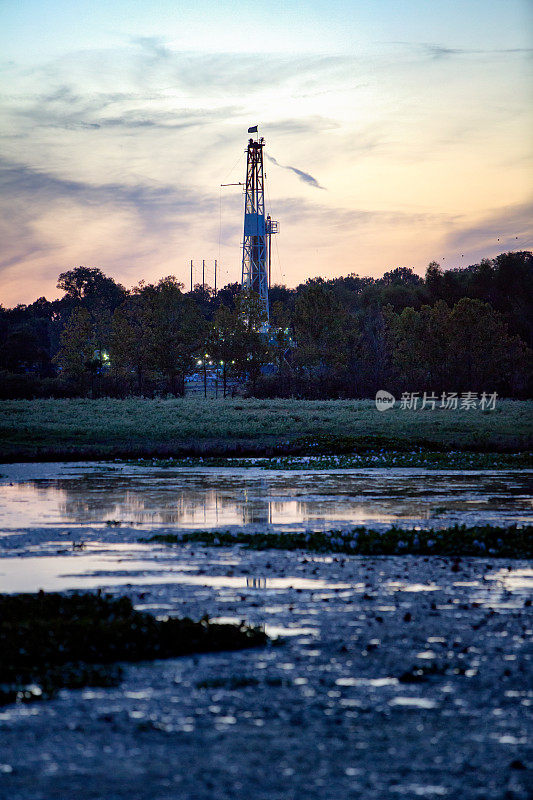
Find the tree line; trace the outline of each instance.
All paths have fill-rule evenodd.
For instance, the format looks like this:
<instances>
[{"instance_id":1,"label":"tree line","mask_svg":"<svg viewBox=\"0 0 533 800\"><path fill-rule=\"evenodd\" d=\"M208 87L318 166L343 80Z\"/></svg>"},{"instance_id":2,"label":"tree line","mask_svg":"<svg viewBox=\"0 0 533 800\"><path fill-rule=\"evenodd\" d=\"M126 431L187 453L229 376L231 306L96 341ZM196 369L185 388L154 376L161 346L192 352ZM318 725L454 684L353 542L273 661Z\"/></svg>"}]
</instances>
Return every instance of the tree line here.
<instances>
[{"instance_id":1,"label":"tree line","mask_svg":"<svg viewBox=\"0 0 533 800\"><path fill-rule=\"evenodd\" d=\"M57 286L64 292L60 300L37 299L33 304L0 309L0 397L71 396L184 395L187 378L202 369L217 370L223 392L235 390L257 396L292 396L309 398L370 397L380 388L398 392L496 391L501 395L520 398L531 396L533 332L533 253L523 251L506 253L462 269L443 270L435 261L430 264L423 279L406 266L391 270L378 279L353 275L331 279L313 278L293 289L277 284L270 289L270 328L266 331L258 298L234 282L216 292L199 284L187 293L174 276L126 289L96 268L78 267L60 274Z\"/></svg>"}]
</instances>

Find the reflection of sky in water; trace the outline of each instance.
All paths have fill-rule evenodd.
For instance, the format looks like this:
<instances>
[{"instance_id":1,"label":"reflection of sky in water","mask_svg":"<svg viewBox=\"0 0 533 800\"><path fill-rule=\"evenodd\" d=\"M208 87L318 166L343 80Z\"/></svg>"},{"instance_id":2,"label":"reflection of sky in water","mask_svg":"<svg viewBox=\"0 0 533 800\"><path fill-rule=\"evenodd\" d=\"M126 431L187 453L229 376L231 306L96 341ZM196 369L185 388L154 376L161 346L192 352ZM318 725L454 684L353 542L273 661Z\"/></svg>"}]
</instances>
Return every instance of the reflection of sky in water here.
<instances>
[{"instance_id":1,"label":"reflection of sky in water","mask_svg":"<svg viewBox=\"0 0 533 800\"><path fill-rule=\"evenodd\" d=\"M181 585L197 591L215 592L220 602L235 604L243 591L248 597L255 596L266 614L276 614L283 610L288 593L303 592L317 602L326 598L352 602L362 597L366 589L366 583L343 575L333 581L317 576L308 577L294 573L289 575L239 574L238 561L216 558L217 575L205 570L206 562L188 552L186 556L173 549L136 543L90 543L80 552L64 549L68 542L62 542L61 550L57 551L57 543L49 543L48 547L56 550L54 556L35 549L36 555L0 559L0 588L4 592L45 590L90 589L106 586ZM511 571L501 568L467 581L458 580L452 583L459 593L466 586L480 604L495 608L520 607L533 589L533 569L519 566ZM390 598L412 594L427 593L438 598L443 588L442 582L429 579L422 583L389 579L382 582L381 591ZM173 611L173 605L163 606L150 604L138 606L144 610ZM395 606L380 606L375 610L395 612ZM428 657L429 651L417 654L421 658ZM441 640L433 637L428 644ZM437 608L447 609L446 604Z\"/></svg>"},{"instance_id":2,"label":"reflection of sky in water","mask_svg":"<svg viewBox=\"0 0 533 800\"><path fill-rule=\"evenodd\" d=\"M250 469L231 470L206 468L158 469L122 467L111 469L94 466L74 477L65 464L65 475L51 479L39 478L8 485L4 480L0 486L0 526L5 530L26 527L40 527L75 524L102 524L114 520L144 527L171 526L178 528L207 529L219 526L259 524L279 526L309 523L318 527L336 521L349 524L392 523L396 521L440 519L455 522L506 522L531 520L531 473L510 471L454 472L395 469L291 472Z\"/></svg>"},{"instance_id":3,"label":"reflection of sky in water","mask_svg":"<svg viewBox=\"0 0 533 800\"><path fill-rule=\"evenodd\" d=\"M349 589L351 585L347 583L330 582L319 577L308 578L297 575L268 577L260 575L206 574L195 561L178 559L167 549L132 543L107 545L93 543L77 553L65 550L58 555L32 555L21 558L10 558L0 559L0 589L5 592L22 591L57 591L69 589L93 589L101 586L179 584L215 590L232 600L236 599L235 592L244 590L249 593L280 592L291 589L312 591ZM364 583L351 586L360 593L364 590ZM219 565L224 566L227 562L221 561Z\"/></svg>"}]
</instances>

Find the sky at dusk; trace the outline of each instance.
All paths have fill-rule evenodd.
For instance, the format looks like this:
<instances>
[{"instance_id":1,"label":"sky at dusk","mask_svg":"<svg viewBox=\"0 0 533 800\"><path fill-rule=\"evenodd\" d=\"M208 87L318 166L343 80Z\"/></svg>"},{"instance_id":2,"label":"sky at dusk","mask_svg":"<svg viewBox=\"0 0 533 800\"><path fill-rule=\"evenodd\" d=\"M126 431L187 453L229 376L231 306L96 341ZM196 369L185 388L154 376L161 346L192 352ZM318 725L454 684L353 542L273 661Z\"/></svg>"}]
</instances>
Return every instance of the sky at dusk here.
<instances>
[{"instance_id":1,"label":"sky at dusk","mask_svg":"<svg viewBox=\"0 0 533 800\"><path fill-rule=\"evenodd\" d=\"M220 184L244 180L247 127L257 124L266 141L267 208L281 224L273 252L272 281L294 286L309 277L357 274L379 277L388 269L407 265L422 275L431 259L447 267L464 266L507 250L533 248L532 161L532 61L533 3L528 0L313 0L302 2L203 1L0 0L1 105L0 114L0 303L6 307L62 295L56 287L58 273L79 265L98 267L127 287L173 274L188 285L190 259L220 262L220 284L240 280L243 200L241 187L220 188Z\"/></svg>"}]
</instances>

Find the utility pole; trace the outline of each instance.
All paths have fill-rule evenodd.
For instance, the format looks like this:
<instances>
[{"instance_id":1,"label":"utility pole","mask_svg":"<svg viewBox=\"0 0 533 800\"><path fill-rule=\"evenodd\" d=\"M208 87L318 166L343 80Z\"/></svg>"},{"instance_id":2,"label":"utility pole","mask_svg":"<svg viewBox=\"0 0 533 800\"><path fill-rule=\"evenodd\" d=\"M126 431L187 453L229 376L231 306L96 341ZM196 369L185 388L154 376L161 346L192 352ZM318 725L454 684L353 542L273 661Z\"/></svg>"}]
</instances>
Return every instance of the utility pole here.
<instances>
[{"instance_id":1,"label":"utility pole","mask_svg":"<svg viewBox=\"0 0 533 800\"><path fill-rule=\"evenodd\" d=\"M215 258L214 265L214 294L216 298L217 290L217 261Z\"/></svg>"},{"instance_id":2,"label":"utility pole","mask_svg":"<svg viewBox=\"0 0 533 800\"><path fill-rule=\"evenodd\" d=\"M205 260L202 260L202 289L205 290Z\"/></svg>"},{"instance_id":3,"label":"utility pole","mask_svg":"<svg viewBox=\"0 0 533 800\"><path fill-rule=\"evenodd\" d=\"M193 261L191 258L190 265L190 276L191 294L193 291Z\"/></svg>"}]
</instances>

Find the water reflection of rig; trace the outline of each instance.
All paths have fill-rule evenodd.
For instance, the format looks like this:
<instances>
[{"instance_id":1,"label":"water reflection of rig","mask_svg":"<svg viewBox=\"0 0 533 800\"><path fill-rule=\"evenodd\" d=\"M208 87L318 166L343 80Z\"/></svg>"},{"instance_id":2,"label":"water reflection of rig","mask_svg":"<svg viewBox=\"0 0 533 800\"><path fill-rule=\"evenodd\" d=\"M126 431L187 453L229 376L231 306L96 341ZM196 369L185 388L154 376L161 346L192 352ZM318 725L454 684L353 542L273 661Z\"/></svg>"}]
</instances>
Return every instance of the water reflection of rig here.
<instances>
[{"instance_id":1,"label":"water reflection of rig","mask_svg":"<svg viewBox=\"0 0 533 800\"><path fill-rule=\"evenodd\" d=\"M246 577L246 587L248 588L261 589L266 588L267 584L267 579L264 577Z\"/></svg>"}]
</instances>

